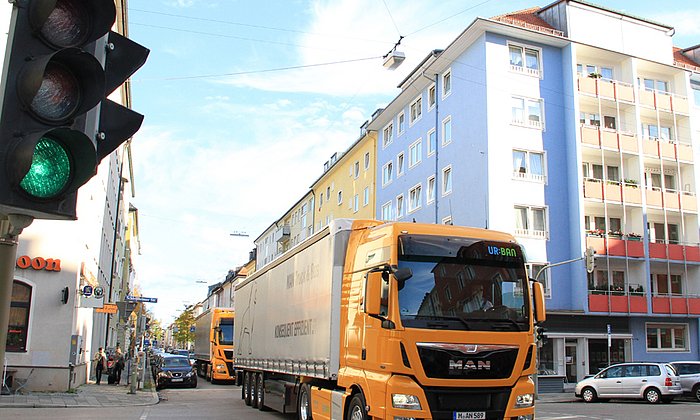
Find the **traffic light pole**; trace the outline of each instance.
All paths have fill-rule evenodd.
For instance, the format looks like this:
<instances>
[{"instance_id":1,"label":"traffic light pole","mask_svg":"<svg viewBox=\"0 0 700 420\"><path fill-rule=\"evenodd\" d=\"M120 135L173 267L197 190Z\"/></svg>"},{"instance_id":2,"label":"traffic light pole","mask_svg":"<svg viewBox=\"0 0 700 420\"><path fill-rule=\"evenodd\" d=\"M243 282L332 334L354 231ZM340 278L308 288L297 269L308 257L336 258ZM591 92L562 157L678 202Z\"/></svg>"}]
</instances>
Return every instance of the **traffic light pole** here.
<instances>
[{"instance_id":1,"label":"traffic light pole","mask_svg":"<svg viewBox=\"0 0 700 420\"><path fill-rule=\"evenodd\" d=\"M14 273L19 233L33 221L32 217L12 215L4 217L0 215L0 362L4 370L5 362L5 350L7 339L9 316L11 302L14 277Z\"/></svg>"}]
</instances>

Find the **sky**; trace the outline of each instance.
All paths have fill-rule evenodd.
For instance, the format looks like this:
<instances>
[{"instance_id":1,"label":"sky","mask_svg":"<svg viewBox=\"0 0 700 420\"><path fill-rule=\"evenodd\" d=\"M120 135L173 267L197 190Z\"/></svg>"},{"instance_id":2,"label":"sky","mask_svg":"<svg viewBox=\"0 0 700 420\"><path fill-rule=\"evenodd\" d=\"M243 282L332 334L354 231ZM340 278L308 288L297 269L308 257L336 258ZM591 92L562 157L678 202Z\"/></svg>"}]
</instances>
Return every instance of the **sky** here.
<instances>
[{"instance_id":1,"label":"sky","mask_svg":"<svg viewBox=\"0 0 700 420\"><path fill-rule=\"evenodd\" d=\"M454 0L429 1L383 0L128 0L129 37L152 51L146 63L132 78L132 108L145 115L144 124L132 141L135 197L131 199L139 214L140 252L134 264L142 296L158 298L158 303L146 305L163 324L169 324L185 306L205 300L208 286L223 281L229 270L245 265L256 238L296 203L322 173L324 163L333 153L345 151L360 135L360 128L376 109L386 106L399 92L397 86L433 49L443 49L477 17L491 17L536 6L545 6L554 1ZM682 48L700 44L700 3L692 1L598 0L605 7L675 27L674 44ZM402 37L398 50L406 54L406 61L392 72L382 67L383 58ZM250 236L230 236L242 232Z\"/></svg>"}]
</instances>

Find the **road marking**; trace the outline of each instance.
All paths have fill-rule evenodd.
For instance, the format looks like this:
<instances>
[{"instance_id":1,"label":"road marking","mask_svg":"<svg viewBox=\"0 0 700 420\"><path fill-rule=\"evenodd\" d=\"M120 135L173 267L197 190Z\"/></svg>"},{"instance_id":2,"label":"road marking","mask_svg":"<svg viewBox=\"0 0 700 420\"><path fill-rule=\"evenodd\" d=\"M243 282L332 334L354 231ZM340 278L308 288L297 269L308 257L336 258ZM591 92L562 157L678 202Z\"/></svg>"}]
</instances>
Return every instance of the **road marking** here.
<instances>
[{"instance_id":1,"label":"road marking","mask_svg":"<svg viewBox=\"0 0 700 420\"><path fill-rule=\"evenodd\" d=\"M146 420L150 411L151 407L147 407L144 411L142 415L140 416L139 420Z\"/></svg>"}]
</instances>

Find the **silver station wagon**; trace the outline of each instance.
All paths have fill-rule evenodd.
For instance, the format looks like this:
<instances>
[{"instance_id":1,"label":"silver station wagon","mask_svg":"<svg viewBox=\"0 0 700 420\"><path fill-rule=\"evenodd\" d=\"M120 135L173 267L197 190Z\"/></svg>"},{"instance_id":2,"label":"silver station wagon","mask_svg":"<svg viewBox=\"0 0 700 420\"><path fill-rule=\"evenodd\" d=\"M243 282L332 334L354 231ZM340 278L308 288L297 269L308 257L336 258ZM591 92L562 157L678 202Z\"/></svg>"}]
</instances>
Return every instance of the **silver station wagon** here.
<instances>
[{"instance_id":1,"label":"silver station wagon","mask_svg":"<svg viewBox=\"0 0 700 420\"><path fill-rule=\"evenodd\" d=\"M680 379L675 369L669 363L645 362L632 362L612 365L594 376L578 382L575 388L575 397L582 398L585 402L604 401L610 399L643 399L651 403L663 402L668 403L678 396L682 395Z\"/></svg>"}]
</instances>

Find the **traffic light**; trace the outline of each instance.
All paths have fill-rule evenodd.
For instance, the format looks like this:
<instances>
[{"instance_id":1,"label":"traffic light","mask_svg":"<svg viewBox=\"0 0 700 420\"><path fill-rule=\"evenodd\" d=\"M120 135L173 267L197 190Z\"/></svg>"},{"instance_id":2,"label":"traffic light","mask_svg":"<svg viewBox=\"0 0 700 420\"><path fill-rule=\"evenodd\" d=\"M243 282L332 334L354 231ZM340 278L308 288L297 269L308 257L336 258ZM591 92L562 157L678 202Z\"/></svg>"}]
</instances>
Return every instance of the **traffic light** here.
<instances>
[{"instance_id":1,"label":"traffic light","mask_svg":"<svg viewBox=\"0 0 700 420\"><path fill-rule=\"evenodd\" d=\"M25 215L41 219L76 219L77 190L96 174L99 162L135 133L144 117L105 98L145 63L149 50L110 30L116 19L115 0L25 0L13 2L5 61L3 70L0 127L0 213Z\"/></svg>"},{"instance_id":2,"label":"traffic light","mask_svg":"<svg viewBox=\"0 0 700 420\"><path fill-rule=\"evenodd\" d=\"M585 252L585 253L584 257L586 266L586 271L591 274L594 270L595 265L595 261L594 255L595 257L595 252L594 248L590 247L588 247Z\"/></svg>"},{"instance_id":3,"label":"traffic light","mask_svg":"<svg viewBox=\"0 0 700 420\"><path fill-rule=\"evenodd\" d=\"M544 344L547 342L546 332L546 328L539 326L535 326L536 341L541 343Z\"/></svg>"}]
</instances>

